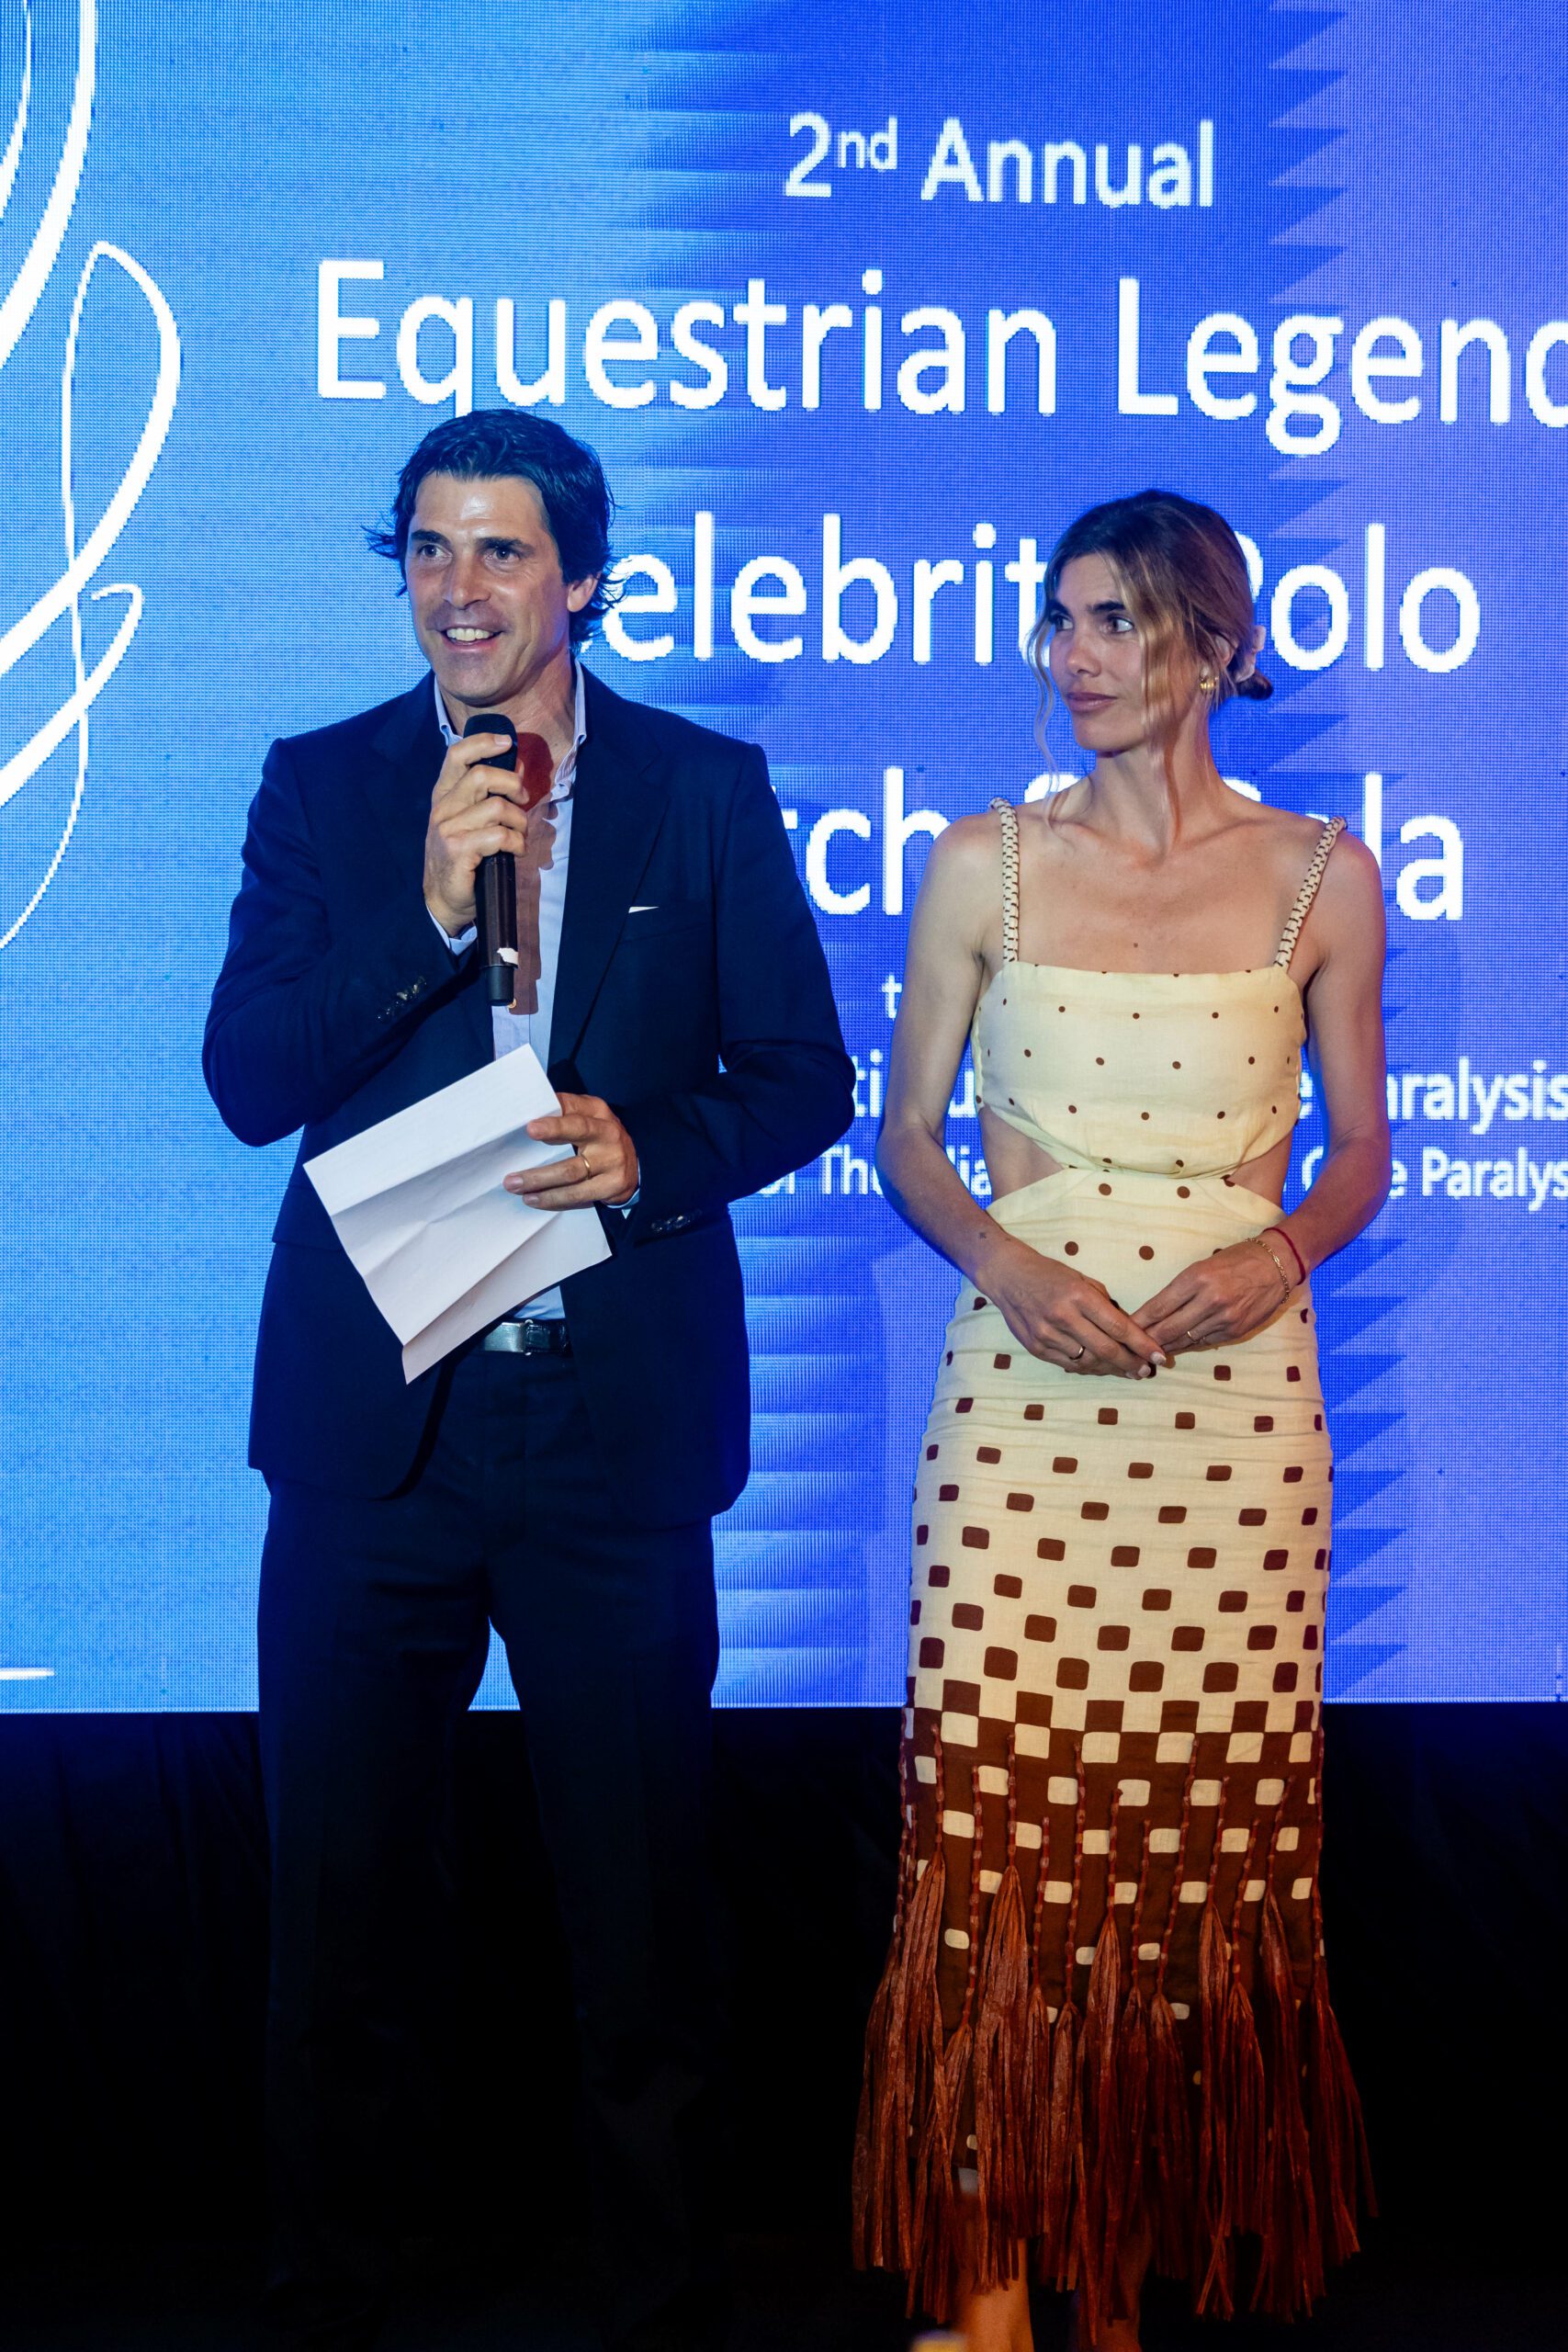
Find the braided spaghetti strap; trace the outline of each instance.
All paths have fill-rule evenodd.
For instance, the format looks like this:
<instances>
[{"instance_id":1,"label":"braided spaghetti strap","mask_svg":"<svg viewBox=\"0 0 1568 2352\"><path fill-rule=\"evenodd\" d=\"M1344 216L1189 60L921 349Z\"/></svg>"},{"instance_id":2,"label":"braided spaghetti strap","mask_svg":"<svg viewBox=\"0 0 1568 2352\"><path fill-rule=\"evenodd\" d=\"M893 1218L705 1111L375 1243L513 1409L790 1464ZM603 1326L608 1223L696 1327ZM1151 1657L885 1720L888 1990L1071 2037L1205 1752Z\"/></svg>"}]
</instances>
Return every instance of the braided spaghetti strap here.
<instances>
[{"instance_id":1,"label":"braided spaghetti strap","mask_svg":"<svg viewBox=\"0 0 1568 2352\"><path fill-rule=\"evenodd\" d=\"M1346 819L1337 816L1325 823L1282 933L1273 962L1278 968L1288 969L1302 928L1314 899L1335 842L1346 828Z\"/></svg>"},{"instance_id":2,"label":"braided spaghetti strap","mask_svg":"<svg viewBox=\"0 0 1568 2352\"><path fill-rule=\"evenodd\" d=\"M1019 886L1020 864L1018 820L1017 809L1006 800L998 798L990 803L991 809L998 814L1001 827L1003 903L1003 962L1010 963L1018 960L1020 898Z\"/></svg>"}]
</instances>

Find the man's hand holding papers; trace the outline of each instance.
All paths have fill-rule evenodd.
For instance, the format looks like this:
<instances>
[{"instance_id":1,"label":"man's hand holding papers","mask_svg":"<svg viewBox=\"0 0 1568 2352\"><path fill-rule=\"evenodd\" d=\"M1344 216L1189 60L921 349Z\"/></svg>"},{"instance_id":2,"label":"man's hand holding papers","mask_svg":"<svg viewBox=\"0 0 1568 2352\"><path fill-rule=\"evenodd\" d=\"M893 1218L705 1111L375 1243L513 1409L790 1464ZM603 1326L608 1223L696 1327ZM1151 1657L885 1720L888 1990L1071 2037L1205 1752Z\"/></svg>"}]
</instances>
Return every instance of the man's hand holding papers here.
<instances>
[{"instance_id":1,"label":"man's hand holding papers","mask_svg":"<svg viewBox=\"0 0 1568 2352\"><path fill-rule=\"evenodd\" d=\"M587 1098L557 1098L533 1050L524 1046L305 1163L344 1247L401 1344L405 1378L411 1382L508 1311L610 1254L598 1216L561 1215L561 1209L611 1195L580 1179L521 1198L505 1182L575 1157L566 1130L582 1112L608 1110ZM561 1131L552 1138L530 1131L538 1123Z\"/></svg>"}]
</instances>

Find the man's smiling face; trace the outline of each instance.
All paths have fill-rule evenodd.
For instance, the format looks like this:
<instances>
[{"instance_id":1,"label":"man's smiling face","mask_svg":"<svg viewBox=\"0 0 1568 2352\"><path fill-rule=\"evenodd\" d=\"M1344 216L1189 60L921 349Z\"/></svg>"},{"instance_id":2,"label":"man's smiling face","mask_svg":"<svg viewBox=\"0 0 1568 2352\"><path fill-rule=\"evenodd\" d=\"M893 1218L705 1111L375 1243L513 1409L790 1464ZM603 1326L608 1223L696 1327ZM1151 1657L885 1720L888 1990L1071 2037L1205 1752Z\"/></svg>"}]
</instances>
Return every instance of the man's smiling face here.
<instances>
[{"instance_id":1,"label":"man's smiling face","mask_svg":"<svg viewBox=\"0 0 1568 2352\"><path fill-rule=\"evenodd\" d=\"M567 583L540 497L532 482L515 476L468 480L434 472L420 482L404 559L415 633L456 721L465 710L502 709L527 695L570 650L571 616L590 602L594 578Z\"/></svg>"}]
</instances>

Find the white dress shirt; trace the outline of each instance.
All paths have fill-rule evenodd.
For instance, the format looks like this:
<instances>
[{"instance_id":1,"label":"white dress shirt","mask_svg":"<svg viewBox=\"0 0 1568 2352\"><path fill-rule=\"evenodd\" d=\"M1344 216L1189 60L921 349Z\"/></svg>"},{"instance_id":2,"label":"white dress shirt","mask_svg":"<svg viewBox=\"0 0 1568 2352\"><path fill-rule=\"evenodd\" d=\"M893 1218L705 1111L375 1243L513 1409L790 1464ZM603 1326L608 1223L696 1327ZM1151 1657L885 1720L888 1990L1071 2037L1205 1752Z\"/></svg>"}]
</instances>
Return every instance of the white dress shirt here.
<instances>
[{"instance_id":1,"label":"white dress shirt","mask_svg":"<svg viewBox=\"0 0 1568 2352\"><path fill-rule=\"evenodd\" d=\"M573 741L555 769L547 802L555 828L551 862L539 869L539 968L535 1012L514 1013L506 1006L491 1007L494 1052L497 1058L527 1043L547 1068L563 920L571 832L573 789L579 752L586 735L585 693L582 668L574 663L575 696ZM533 1319L560 1319L565 1310L558 1286L526 1302L526 1313ZM438 683L433 678L435 715L445 743L449 747L460 738L451 725ZM453 955L461 954L477 937L477 925L455 938L436 924Z\"/></svg>"}]
</instances>

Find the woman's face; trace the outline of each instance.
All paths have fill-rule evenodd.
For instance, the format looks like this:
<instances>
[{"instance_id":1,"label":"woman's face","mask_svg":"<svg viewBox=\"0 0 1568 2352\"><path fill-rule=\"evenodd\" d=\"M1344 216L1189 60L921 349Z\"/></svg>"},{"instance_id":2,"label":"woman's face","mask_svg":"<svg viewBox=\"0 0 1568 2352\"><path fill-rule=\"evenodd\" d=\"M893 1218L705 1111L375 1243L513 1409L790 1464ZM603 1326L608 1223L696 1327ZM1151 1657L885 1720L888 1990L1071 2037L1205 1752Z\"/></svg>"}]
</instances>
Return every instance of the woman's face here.
<instances>
[{"instance_id":1,"label":"woman's face","mask_svg":"<svg viewBox=\"0 0 1568 2352\"><path fill-rule=\"evenodd\" d=\"M1052 630L1048 651L1049 672L1054 687L1071 713L1077 741L1085 748L1108 756L1125 752L1148 739L1151 730L1145 695L1144 650L1134 621L1123 603L1120 582L1105 557L1092 553L1072 559L1064 568L1048 616Z\"/></svg>"}]
</instances>

